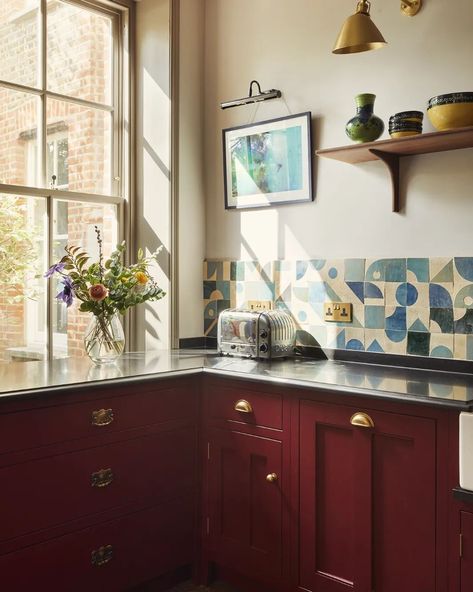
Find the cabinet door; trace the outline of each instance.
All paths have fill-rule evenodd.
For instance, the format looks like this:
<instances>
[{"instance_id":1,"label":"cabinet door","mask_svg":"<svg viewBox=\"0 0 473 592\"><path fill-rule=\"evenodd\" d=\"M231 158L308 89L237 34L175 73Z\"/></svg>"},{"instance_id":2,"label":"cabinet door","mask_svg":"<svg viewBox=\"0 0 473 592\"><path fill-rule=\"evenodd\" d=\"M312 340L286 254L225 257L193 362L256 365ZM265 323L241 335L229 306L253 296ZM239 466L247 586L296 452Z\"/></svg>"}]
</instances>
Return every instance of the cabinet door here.
<instances>
[{"instance_id":1,"label":"cabinet door","mask_svg":"<svg viewBox=\"0 0 473 592\"><path fill-rule=\"evenodd\" d=\"M436 547L436 438L435 420L398 414L369 412L374 421L372 456L373 536L372 546L373 572L372 589L378 592L405 592L436 591L435 551Z\"/></svg>"},{"instance_id":2,"label":"cabinet door","mask_svg":"<svg viewBox=\"0 0 473 592\"><path fill-rule=\"evenodd\" d=\"M319 592L333 592L352 589L356 592L414 592L435 590L435 421L427 419L368 410L375 426L366 428L351 425L351 417L364 409L308 402L302 402L301 408L300 455L300 582L303 587Z\"/></svg>"},{"instance_id":3,"label":"cabinet door","mask_svg":"<svg viewBox=\"0 0 473 592\"><path fill-rule=\"evenodd\" d=\"M461 516L462 553L461 560L461 592L470 592L473 588L473 513L462 511Z\"/></svg>"},{"instance_id":4,"label":"cabinet door","mask_svg":"<svg viewBox=\"0 0 473 592\"><path fill-rule=\"evenodd\" d=\"M282 530L282 443L276 440L229 431L216 429L208 429L208 452L209 548L211 559L244 575L255 575L272 580L281 578Z\"/></svg>"},{"instance_id":5,"label":"cabinet door","mask_svg":"<svg viewBox=\"0 0 473 592\"><path fill-rule=\"evenodd\" d=\"M329 592L346 591L352 589L366 591L361 586L363 574L361 557L366 556L367 538L360 539L366 525L369 531L370 509L369 465L370 441L350 425L351 410L347 407L307 402L302 402L300 412L300 586L318 592ZM360 541L360 547L355 544L357 537Z\"/></svg>"}]
</instances>

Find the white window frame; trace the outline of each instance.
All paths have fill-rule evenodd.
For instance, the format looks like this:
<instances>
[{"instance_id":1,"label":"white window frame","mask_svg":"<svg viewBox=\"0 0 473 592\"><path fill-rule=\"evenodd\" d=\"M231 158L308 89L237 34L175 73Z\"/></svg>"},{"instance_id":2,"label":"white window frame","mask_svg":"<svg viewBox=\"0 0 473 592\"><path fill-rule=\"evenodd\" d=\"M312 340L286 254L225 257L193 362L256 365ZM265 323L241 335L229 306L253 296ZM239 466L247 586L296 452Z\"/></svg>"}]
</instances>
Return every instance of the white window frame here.
<instances>
[{"instance_id":1,"label":"white window frame","mask_svg":"<svg viewBox=\"0 0 473 592\"><path fill-rule=\"evenodd\" d=\"M120 241L129 235L125 227L127 205L130 193L131 163L130 134L125 131L125 121L131 122L130 103L131 86L130 55L131 49L130 14L133 9L131 0L60 0L62 2L74 5L109 16L112 20L113 50L112 92L111 105L96 103L47 90L47 0L40 0L39 31L39 56L38 61L40 74L38 88L21 85L0 79L0 87L29 94L41 98L41 114L38 132L38 141L42 149L38 164L39 178L39 187L32 185L14 185L0 183L0 194L12 194L24 197L36 197L46 199L47 223L47 231L45 235L45 245L47 245L47 266L54 264L53 255L54 227L53 221L54 201L59 200L108 205L115 205L117 209L118 237ZM50 182L47 178L47 111L46 106L48 97L82 106L110 112L112 119L111 195L70 191L62 188L51 190ZM48 359L52 359L54 338L52 323L54 300L55 296L52 292L51 282L47 282L47 335L46 346Z\"/></svg>"}]
</instances>

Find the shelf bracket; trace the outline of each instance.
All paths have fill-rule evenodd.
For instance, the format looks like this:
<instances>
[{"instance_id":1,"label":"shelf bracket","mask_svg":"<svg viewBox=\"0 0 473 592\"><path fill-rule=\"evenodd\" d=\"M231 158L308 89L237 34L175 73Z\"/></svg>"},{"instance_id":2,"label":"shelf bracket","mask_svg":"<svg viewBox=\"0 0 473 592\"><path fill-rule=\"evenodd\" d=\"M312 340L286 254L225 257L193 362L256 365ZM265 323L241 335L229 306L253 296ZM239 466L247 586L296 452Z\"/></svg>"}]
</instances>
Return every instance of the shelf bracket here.
<instances>
[{"instance_id":1,"label":"shelf bracket","mask_svg":"<svg viewBox=\"0 0 473 592\"><path fill-rule=\"evenodd\" d=\"M392 187L392 212L400 212L400 193L399 170L400 169L399 162L400 157L397 155L389 153L376 149L369 149L369 152L385 163L390 172Z\"/></svg>"}]
</instances>

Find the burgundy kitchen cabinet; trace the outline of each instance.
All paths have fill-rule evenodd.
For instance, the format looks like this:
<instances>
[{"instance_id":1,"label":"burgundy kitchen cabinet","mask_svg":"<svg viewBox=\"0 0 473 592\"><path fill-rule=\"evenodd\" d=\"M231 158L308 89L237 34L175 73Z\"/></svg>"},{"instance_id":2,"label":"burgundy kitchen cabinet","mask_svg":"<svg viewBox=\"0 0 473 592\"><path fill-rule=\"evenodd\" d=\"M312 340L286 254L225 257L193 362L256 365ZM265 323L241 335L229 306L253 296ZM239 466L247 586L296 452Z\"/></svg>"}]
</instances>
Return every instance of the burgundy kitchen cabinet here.
<instances>
[{"instance_id":1,"label":"burgundy kitchen cabinet","mask_svg":"<svg viewBox=\"0 0 473 592\"><path fill-rule=\"evenodd\" d=\"M288 527L290 509L289 494L290 461L289 430L290 411L280 389L232 380L216 379L212 377L204 379L203 401L204 494L203 547L203 573L214 572L225 579L229 572L236 574L235 587L245 592L252 589L251 582L257 585L258 590L268 589L275 592L288 583L288 553L290 546ZM238 580L241 575L246 583Z\"/></svg>"},{"instance_id":2,"label":"burgundy kitchen cabinet","mask_svg":"<svg viewBox=\"0 0 473 592\"><path fill-rule=\"evenodd\" d=\"M460 566L461 578L461 592L471 592L473 589L473 513L461 511L461 562Z\"/></svg>"},{"instance_id":3,"label":"burgundy kitchen cabinet","mask_svg":"<svg viewBox=\"0 0 473 592\"><path fill-rule=\"evenodd\" d=\"M299 583L303 588L316 592L334 592L352 590L356 592L414 592L439 590L436 585L436 425L433 419L349 406L307 401L302 401L300 407L300 568Z\"/></svg>"},{"instance_id":4,"label":"burgundy kitchen cabinet","mask_svg":"<svg viewBox=\"0 0 473 592\"><path fill-rule=\"evenodd\" d=\"M212 559L221 565L233 568L244 575L251 576L257 574L265 579L281 578L282 550L282 508L283 500L280 481L282 477L282 444L279 440L215 428L208 431L208 520L209 552Z\"/></svg>"},{"instance_id":5,"label":"burgundy kitchen cabinet","mask_svg":"<svg viewBox=\"0 0 473 592\"><path fill-rule=\"evenodd\" d=\"M124 386L92 387L86 390L42 397L31 401L0 404L0 590L7 592L27 592L33 589L42 590L123 592L192 564L195 556L197 495L198 389L194 381L182 378Z\"/></svg>"}]
</instances>

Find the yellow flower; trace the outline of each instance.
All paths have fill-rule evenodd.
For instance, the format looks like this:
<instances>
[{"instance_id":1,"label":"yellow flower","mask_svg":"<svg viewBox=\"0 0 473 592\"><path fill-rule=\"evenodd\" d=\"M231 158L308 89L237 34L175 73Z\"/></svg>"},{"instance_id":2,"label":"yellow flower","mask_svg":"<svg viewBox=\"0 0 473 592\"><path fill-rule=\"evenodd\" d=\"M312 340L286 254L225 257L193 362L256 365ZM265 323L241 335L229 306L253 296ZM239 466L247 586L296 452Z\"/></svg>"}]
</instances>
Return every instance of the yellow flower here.
<instances>
[{"instance_id":1,"label":"yellow flower","mask_svg":"<svg viewBox=\"0 0 473 592\"><path fill-rule=\"evenodd\" d=\"M148 281L148 276L143 272L140 271L135 274L135 278L136 278L138 284L143 285L145 285Z\"/></svg>"}]
</instances>

